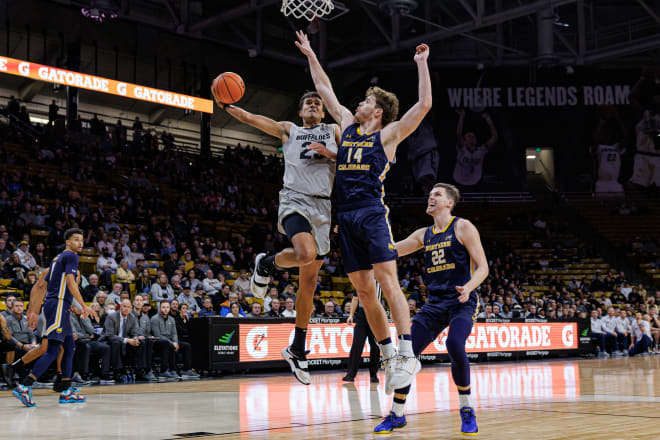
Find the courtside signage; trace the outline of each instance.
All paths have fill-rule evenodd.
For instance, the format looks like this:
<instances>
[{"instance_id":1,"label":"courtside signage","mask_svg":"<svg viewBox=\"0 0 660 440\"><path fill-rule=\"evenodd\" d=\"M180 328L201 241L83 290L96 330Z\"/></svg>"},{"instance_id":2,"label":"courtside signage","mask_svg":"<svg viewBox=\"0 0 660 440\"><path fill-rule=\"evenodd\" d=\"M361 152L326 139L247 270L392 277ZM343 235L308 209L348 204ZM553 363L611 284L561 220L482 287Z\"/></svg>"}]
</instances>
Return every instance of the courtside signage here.
<instances>
[{"instance_id":1,"label":"courtside signage","mask_svg":"<svg viewBox=\"0 0 660 440\"><path fill-rule=\"evenodd\" d=\"M501 322L497 323L475 323L471 333L466 342L467 353L569 350L578 348L578 326L576 322ZM282 350L292 343L295 325L286 323L239 324L240 340L240 362L269 361L280 361ZM310 324L308 329L307 348L310 352L307 359L325 359L348 358L351 349L354 327L343 323L337 324ZM447 354L446 345L447 329L436 338L422 354ZM396 340L396 328L390 323L390 331L393 336L392 340ZM363 356L368 356L368 344L364 345Z\"/></svg>"},{"instance_id":2,"label":"courtside signage","mask_svg":"<svg viewBox=\"0 0 660 440\"><path fill-rule=\"evenodd\" d=\"M23 77L80 88L103 93L159 104L208 113L213 113L213 101L163 90L81 73L6 57L0 57L0 72Z\"/></svg>"}]
</instances>

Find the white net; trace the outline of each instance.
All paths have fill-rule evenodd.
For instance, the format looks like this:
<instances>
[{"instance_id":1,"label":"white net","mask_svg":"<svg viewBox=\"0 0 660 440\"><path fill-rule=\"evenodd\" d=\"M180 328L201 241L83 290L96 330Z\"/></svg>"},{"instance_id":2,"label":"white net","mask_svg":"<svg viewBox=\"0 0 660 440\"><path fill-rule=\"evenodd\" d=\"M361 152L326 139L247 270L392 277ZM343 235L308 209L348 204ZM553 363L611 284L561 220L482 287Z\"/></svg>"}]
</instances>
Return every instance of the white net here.
<instances>
[{"instance_id":1,"label":"white net","mask_svg":"<svg viewBox=\"0 0 660 440\"><path fill-rule=\"evenodd\" d=\"M334 8L333 0L283 0L282 3L281 12L286 16L292 16L297 19L305 18L310 21L314 20L317 17L322 17L330 13Z\"/></svg>"}]
</instances>

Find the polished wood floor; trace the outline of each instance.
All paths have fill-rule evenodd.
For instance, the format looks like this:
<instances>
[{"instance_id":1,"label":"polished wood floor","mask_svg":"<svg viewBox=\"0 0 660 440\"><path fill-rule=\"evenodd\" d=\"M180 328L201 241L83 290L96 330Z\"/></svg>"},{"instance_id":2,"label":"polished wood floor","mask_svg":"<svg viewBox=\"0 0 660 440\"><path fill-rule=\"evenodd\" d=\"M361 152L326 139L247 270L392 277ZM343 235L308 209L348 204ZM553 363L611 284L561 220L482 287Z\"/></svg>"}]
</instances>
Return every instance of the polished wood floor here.
<instances>
[{"instance_id":1,"label":"polished wood floor","mask_svg":"<svg viewBox=\"0 0 660 440\"><path fill-rule=\"evenodd\" d=\"M3 422L0 438L23 439L131 439L158 440L187 438L178 434L198 433L195 438L210 439L368 439L381 436L374 435L371 430L390 409L391 397L385 395L382 386L371 385L365 372L359 375L354 385L342 383L340 373L313 372L313 385L303 387L290 375L249 376L195 382L95 387L82 388L89 401L76 405L58 405L56 394L48 390L35 390L36 408L25 408L7 392L0 392L0 412ZM472 368L472 385L480 433L478 438L502 440L521 439L580 439L637 440L660 439L660 355L638 358L475 364ZM391 434L393 438L418 439L458 439L460 424L457 393L447 366L426 366L417 377L406 406L408 426Z\"/></svg>"}]
</instances>

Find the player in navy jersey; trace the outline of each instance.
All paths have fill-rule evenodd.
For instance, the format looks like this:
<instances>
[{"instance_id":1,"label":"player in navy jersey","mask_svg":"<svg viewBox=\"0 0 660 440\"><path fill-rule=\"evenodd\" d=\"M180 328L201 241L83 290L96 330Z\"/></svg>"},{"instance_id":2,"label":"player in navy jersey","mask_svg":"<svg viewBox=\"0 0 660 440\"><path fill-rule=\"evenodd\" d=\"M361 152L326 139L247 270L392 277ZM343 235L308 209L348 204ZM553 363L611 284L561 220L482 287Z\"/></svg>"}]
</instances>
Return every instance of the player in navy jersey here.
<instances>
[{"instance_id":1,"label":"player in navy jersey","mask_svg":"<svg viewBox=\"0 0 660 440\"><path fill-rule=\"evenodd\" d=\"M45 293L44 312L46 320L46 329L45 336L48 340L47 352L39 358L31 372L13 392L14 396L18 398L25 406L32 407L37 406L32 398L32 385L47 369L60 353L60 347L64 348L62 364L62 381L64 389L59 398L59 403L75 403L84 402L86 398L77 394L71 386L71 379L72 367L75 345L70 321L69 310L74 298L81 306L84 314L96 316L95 312L85 304L79 291L77 282L78 272L78 254L83 248L83 232L79 229L68 229L64 235L66 245L65 250L53 258L46 276L47 284L46 290L38 290L31 300L28 316L28 324L33 326Z\"/></svg>"},{"instance_id":2,"label":"player in navy jersey","mask_svg":"<svg viewBox=\"0 0 660 440\"><path fill-rule=\"evenodd\" d=\"M328 111L339 124L343 134L338 150L335 183L341 251L345 270L356 290L370 326L381 348L386 375L385 388L387 393L410 384L421 365L413 354L410 331L410 317L407 303L399 284L396 265L397 252L388 218L389 210L384 203L384 190L383 183L390 164L395 158L397 146L417 128L432 106L431 84L427 61L430 51L426 44L418 45L414 57L418 72L418 101L397 121L399 103L396 95L377 87L368 88L365 98L353 113L339 103L328 77L321 66L305 34L299 31L296 45L307 58L314 84ZM399 355L391 340L385 311L377 299L375 279L381 286L399 335Z\"/></svg>"},{"instance_id":3,"label":"player in navy jersey","mask_svg":"<svg viewBox=\"0 0 660 440\"><path fill-rule=\"evenodd\" d=\"M472 223L465 219L452 216L452 211L459 199L460 194L457 188L448 184L439 183L434 186L429 195L426 213L433 217L434 225L417 230L404 240L397 242L397 249L401 257L423 248L425 261L425 275L424 280L427 290L427 301L413 319L412 330L412 343L415 356L419 356L428 345L433 342L444 329L449 326L448 336L445 343L451 362L451 370L459 395L463 435L478 435L478 430L473 405L470 398L470 373L469 362L465 350L465 343L471 331L479 306L478 296L473 292L488 275L488 265L478 231ZM373 430L377 433L388 433L395 429L405 426L404 405L411 386L395 389L392 409L383 422Z\"/></svg>"}]
</instances>

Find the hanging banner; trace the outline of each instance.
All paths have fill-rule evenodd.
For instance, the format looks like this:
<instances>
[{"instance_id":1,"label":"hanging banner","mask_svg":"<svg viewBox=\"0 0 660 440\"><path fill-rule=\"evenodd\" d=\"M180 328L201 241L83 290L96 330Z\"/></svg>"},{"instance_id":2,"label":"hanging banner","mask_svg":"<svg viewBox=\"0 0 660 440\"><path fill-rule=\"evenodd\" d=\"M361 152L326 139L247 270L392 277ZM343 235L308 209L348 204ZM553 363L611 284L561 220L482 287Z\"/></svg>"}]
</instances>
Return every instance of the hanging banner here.
<instances>
[{"instance_id":1,"label":"hanging banner","mask_svg":"<svg viewBox=\"0 0 660 440\"><path fill-rule=\"evenodd\" d=\"M163 90L86 74L34 63L6 57L0 57L0 72L23 77L109 94L154 103L213 114L213 101L191 96Z\"/></svg>"}]
</instances>

